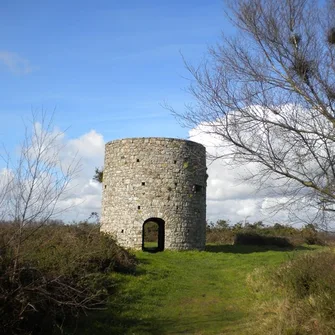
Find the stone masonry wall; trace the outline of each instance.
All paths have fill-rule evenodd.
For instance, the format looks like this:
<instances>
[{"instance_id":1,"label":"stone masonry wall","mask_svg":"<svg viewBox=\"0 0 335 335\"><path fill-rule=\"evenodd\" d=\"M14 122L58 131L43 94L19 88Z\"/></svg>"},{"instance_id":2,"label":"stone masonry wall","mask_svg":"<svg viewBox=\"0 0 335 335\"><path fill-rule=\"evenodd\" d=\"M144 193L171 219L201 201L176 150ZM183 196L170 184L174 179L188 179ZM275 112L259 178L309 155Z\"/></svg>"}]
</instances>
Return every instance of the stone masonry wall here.
<instances>
[{"instance_id":1,"label":"stone masonry wall","mask_svg":"<svg viewBox=\"0 0 335 335\"><path fill-rule=\"evenodd\" d=\"M203 145L190 141L166 138L132 138L107 142L105 150L105 158L103 180L103 196L102 205L101 230L113 234L121 246L137 249L142 249L142 231L144 222L151 218L158 218L165 221L165 249L203 249L205 245L206 223L206 151Z\"/></svg>"}]
</instances>

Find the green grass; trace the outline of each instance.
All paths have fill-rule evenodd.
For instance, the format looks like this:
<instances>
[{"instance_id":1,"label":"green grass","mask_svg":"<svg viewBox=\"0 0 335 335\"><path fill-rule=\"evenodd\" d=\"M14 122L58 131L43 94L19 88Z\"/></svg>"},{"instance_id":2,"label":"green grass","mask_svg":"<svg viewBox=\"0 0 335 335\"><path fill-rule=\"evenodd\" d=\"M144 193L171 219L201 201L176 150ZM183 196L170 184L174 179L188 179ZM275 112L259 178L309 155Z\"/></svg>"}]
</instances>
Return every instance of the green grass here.
<instances>
[{"instance_id":1,"label":"green grass","mask_svg":"<svg viewBox=\"0 0 335 335\"><path fill-rule=\"evenodd\" d=\"M119 293L110 301L109 310L94 314L80 322L79 334L114 334L135 335L194 334L198 335L221 334L249 334L249 330L253 330L253 322L257 323L256 314L256 308L258 304L270 297L256 294L247 284L247 277L256 269L261 268L272 269L297 254L314 248L310 247L302 247L298 250L284 251L251 246L209 245L206 252L191 251L183 252L166 251L159 253L136 252L139 262L136 275L113 274L120 286Z\"/></svg>"}]
</instances>

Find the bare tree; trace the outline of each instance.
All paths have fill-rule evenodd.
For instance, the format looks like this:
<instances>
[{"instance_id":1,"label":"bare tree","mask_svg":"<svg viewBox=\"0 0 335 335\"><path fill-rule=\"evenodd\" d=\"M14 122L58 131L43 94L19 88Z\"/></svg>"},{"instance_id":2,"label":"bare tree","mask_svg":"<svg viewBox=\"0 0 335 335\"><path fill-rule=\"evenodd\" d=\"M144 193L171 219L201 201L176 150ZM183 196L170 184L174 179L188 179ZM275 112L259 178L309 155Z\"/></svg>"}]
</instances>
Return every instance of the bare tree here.
<instances>
[{"instance_id":1,"label":"bare tree","mask_svg":"<svg viewBox=\"0 0 335 335\"><path fill-rule=\"evenodd\" d=\"M13 178L11 177L13 177L8 165L9 160L9 156L4 147L3 149L5 153L4 154L0 154L0 161L2 160L5 164L5 168L4 166L0 172L0 221L4 220L7 216L7 202L8 194L10 194L12 190Z\"/></svg>"},{"instance_id":2,"label":"bare tree","mask_svg":"<svg viewBox=\"0 0 335 335\"><path fill-rule=\"evenodd\" d=\"M184 112L173 111L179 119L188 126L214 136L220 141L222 156L229 157L236 164L256 164L257 168L251 171L250 178L261 187L272 183L285 199L285 208L314 208L315 220L335 212L335 29L335 1L321 2L310 0L238 0L227 2L228 14L237 31L235 37L223 37L221 42L215 47L210 49L208 59L198 67L185 64L192 75L190 91L195 98L197 104L187 108Z\"/></svg>"},{"instance_id":3,"label":"bare tree","mask_svg":"<svg viewBox=\"0 0 335 335\"><path fill-rule=\"evenodd\" d=\"M25 132L24 139L18 150L19 154L18 159L12 158L10 159L8 154L2 157L6 164L1 180L0 197L0 205L2 209L2 217L13 222L15 227L15 230L9 242L14 245L15 253L14 261L13 276L17 274L17 265L21 250L22 243L38 229L50 220L58 215L68 208L58 206L60 202L65 199L66 193L69 189L70 183L79 171L79 161L76 156L72 158L67 162L62 162L61 155L63 148L62 140L63 132L55 129L53 123L53 116L49 117L45 112L38 114L32 114L32 120L25 128ZM35 229L24 229L33 227Z\"/></svg>"}]
</instances>

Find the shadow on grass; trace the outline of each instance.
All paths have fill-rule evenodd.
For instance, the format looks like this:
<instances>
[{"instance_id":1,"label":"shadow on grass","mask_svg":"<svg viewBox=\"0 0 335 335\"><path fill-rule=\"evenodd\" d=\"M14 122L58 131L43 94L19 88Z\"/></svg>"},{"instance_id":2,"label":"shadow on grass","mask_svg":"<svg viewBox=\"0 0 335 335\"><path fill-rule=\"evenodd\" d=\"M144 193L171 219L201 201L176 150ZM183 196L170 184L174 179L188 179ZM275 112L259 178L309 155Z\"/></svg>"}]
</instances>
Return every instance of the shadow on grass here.
<instances>
[{"instance_id":1,"label":"shadow on grass","mask_svg":"<svg viewBox=\"0 0 335 335\"><path fill-rule=\"evenodd\" d=\"M108 335L112 334L114 335L137 334L148 334L157 335L164 334L163 325L162 326L155 320L148 319L146 320L142 320L135 318L127 317L123 317L114 312L110 310L102 311L96 313L92 313L86 316L85 320L83 319L79 320L80 324L77 328L74 334L83 335L93 335L91 334Z\"/></svg>"},{"instance_id":2,"label":"shadow on grass","mask_svg":"<svg viewBox=\"0 0 335 335\"><path fill-rule=\"evenodd\" d=\"M282 252L288 252L298 250L311 250L310 248L302 246L290 247L280 248L282 247L267 245L263 246L251 245L216 245L212 244L214 245L206 245L205 251L215 253L226 253L245 254L259 252L273 251Z\"/></svg>"},{"instance_id":3,"label":"shadow on grass","mask_svg":"<svg viewBox=\"0 0 335 335\"><path fill-rule=\"evenodd\" d=\"M175 319L167 316L162 319L154 316L143 319L134 318L121 316L110 308L109 310L92 313L79 320L75 333L69 333L65 332L65 334L72 334L89 335L93 334L106 335L114 334L112 335L157 335L180 334L195 334L204 329L212 328L221 329L222 327L232 325L245 316L244 313L237 311L220 314L222 315L207 317L202 316L186 317L179 317Z\"/></svg>"}]
</instances>

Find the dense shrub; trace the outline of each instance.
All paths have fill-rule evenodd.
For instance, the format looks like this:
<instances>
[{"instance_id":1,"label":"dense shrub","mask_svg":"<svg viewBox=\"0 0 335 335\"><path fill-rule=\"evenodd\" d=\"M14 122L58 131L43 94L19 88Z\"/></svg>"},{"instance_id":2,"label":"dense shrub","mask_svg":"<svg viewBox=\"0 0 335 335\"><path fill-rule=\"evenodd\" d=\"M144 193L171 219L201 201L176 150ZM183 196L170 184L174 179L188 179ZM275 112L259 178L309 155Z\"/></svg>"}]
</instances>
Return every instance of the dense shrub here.
<instances>
[{"instance_id":1,"label":"dense shrub","mask_svg":"<svg viewBox=\"0 0 335 335\"><path fill-rule=\"evenodd\" d=\"M301 234L306 244L313 245L325 245L325 238L324 234L321 233L317 231L317 230L314 226L310 225L306 225L305 227L301 229Z\"/></svg>"},{"instance_id":2,"label":"dense shrub","mask_svg":"<svg viewBox=\"0 0 335 335\"><path fill-rule=\"evenodd\" d=\"M206 233L206 242L208 243L227 244L233 244L235 236L235 232L229 229L211 228L213 229L208 229Z\"/></svg>"},{"instance_id":3,"label":"dense shrub","mask_svg":"<svg viewBox=\"0 0 335 335\"><path fill-rule=\"evenodd\" d=\"M239 233L235 235L234 244L237 245L247 245L268 246L276 246L282 248L289 248L294 246L289 242L289 240L288 239L284 237L268 236L258 234L254 232L246 232L242 233Z\"/></svg>"},{"instance_id":4,"label":"dense shrub","mask_svg":"<svg viewBox=\"0 0 335 335\"><path fill-rule=\"evenodd\" d=\"M32 225L25 230L21 238L20 251L18 255L17 250L17 241L14 237L16 228L12 225L0 225L0 329L7 334L51 334L65 322L77 317L81 313L91 309L102 308L109 294L115 290L115 284L108 274L112 271L133 271L136 265L135 258L123 249L117 246L115 242L110 236L100 233L98 226L85 224L71 226L59 225L44 226Z\"/></svg>"}]
</instances>

